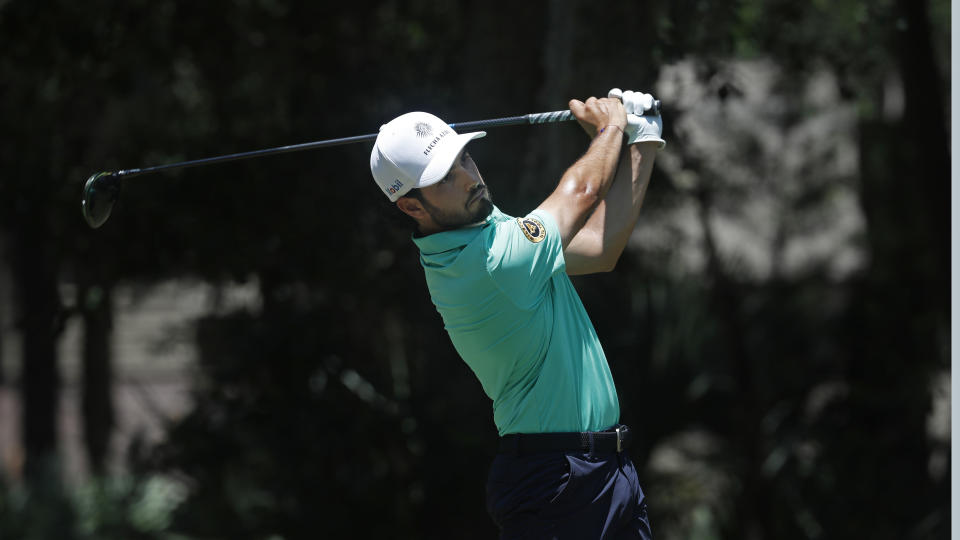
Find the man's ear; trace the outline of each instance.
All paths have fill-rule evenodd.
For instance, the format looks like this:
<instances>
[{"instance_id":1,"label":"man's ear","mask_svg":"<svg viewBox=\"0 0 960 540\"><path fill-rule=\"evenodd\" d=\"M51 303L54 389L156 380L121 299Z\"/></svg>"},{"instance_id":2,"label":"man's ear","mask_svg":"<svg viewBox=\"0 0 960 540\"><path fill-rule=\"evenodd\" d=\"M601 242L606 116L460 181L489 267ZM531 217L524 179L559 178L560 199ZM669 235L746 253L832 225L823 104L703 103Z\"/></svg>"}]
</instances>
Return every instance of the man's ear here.
<instances>
[{"instance_id":1,"label":"man's ear","mask_svg":"<svg viewBox=\"0 0 960 540\"><path fill-rule=\"evenodd\" d=\"M397 207L403 212L418 221L425 216L426 212L423 206L419 200L413 197L402 197L396 201Z\"/></svg>"}]
</instances>

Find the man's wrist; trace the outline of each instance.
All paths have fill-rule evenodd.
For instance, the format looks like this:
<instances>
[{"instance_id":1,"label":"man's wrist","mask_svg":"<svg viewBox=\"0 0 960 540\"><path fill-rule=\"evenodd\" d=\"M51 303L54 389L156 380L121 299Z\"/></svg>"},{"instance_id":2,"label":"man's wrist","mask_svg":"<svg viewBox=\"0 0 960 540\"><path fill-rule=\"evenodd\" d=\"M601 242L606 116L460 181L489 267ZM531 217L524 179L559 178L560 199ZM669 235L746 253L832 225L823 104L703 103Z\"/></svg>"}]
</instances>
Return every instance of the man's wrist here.
<instances>
[{"instance_id":1,"label":"man's wrist","mask_svg":"<svg viewBox=\"0 0 960 540\"><path fill-rule=\"evenodd\" d=\"M612 145L615 141L621 146L630 138L626 131L626 126L622 127L616 124L608 124L601 128L596 128L590 142L591 148L595 145Z\"/></svg>"},{"instance_id":2,"label":"man's wrist","mask_svg":"<svg viewBox=\"0 0 960 540\"><path fill-rule=\"evenodd\" d=\"M633 148L637 148L643 151L647 150L651 150L655 151L659 150L662 146L660 141L656 140L638 140L636 141L627 143L628 147Z\"/></svg>"}]
</instances>

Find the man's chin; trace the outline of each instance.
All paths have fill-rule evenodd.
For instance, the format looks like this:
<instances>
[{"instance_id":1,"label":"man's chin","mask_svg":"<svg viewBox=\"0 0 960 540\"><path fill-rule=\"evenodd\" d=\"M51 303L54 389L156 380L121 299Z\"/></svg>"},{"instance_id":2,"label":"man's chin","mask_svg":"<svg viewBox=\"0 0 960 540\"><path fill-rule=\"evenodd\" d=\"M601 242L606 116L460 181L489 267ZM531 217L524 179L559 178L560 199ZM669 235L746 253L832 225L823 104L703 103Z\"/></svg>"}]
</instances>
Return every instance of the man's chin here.
<instances>
[{"instance_id":1,"label":"man's chin","mask_svg":"<svg viewBox=\"0 0 960 540\"><path fill-rule=\"evenodd\" d=\"M492 200L484 196L478 200L476 204L478 205L477 210L473 214L474 221L477 222L484 220L492 213L494 205L493 206Z\"/></svg>"}]
</instances>

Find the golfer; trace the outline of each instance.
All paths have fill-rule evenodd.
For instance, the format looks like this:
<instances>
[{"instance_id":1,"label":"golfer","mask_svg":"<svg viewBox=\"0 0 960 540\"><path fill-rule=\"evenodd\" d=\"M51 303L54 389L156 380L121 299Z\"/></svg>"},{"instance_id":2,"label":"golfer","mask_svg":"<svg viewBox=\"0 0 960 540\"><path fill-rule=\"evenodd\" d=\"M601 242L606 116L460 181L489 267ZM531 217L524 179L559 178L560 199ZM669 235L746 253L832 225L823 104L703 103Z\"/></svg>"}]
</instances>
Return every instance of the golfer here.
<instances>
[{"instance_id":1,"label":"golfer","mask_svg":"<svg viewBox=\"0 0 960 540\"><path fill-rule=\"evenodd\" d=\"M466 146L486 132L459 134L439 118L424 112L407 113L382 126L371 154L371 174L386 196L418 224L413 240L418 246L429 292L456 350L475 373L492 402L494 421L500 434L500 450L491 467L487 487L488 510L504 538L553 538L590 539L651 538L644 496L626 450L630 441L630 428L620 424L617 392L598 336L568 276L610 271L623 251L638 216L657 150L663 147L662 123L649 94L623 92L621 98L570 100L569 109L592 139L585 153L563 174L555 190L532 212L516 218L504 214L493 204L491 194Z\"/></svg>"}]
</instances>

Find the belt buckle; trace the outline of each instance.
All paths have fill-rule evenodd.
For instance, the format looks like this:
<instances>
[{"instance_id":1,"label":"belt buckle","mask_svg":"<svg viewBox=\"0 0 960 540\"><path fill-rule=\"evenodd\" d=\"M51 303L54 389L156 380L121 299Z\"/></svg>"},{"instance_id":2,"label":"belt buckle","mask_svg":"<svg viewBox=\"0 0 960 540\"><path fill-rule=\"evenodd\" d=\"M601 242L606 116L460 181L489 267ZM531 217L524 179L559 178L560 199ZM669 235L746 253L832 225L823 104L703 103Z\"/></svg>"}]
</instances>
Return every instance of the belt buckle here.
<instances>
[{"instance_id":1,"label":"belt buckle","mask_svg":"<svg viewBox=\"0 0 960 540\"><path fill-rule=\"evenodd\" d=\"M622 453L624 449L623 444L625 437L626 433L626 429L622 426L617 426L616 431L617 438L617 442L616 447L617 453Z\"/></svg>"}]
</instances>

